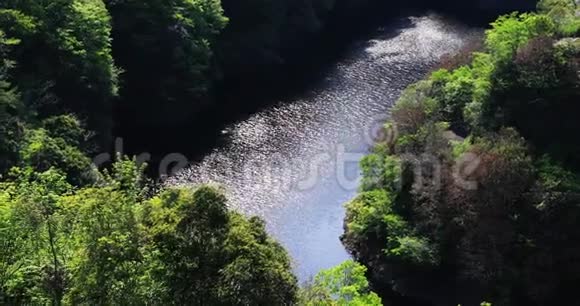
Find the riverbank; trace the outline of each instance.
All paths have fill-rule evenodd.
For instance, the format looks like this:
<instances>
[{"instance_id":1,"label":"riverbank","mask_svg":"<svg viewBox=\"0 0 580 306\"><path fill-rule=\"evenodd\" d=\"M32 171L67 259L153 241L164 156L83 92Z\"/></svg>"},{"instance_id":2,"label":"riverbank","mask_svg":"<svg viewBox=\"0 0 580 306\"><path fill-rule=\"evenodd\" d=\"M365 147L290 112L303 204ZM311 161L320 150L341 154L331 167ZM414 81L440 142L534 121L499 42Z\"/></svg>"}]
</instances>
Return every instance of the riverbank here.
<instances>
[{"instance_id":1,"label":"riverbank","mask_svg":"<svg viewBox=\"0 0 580 306\"><path fill-rule=\"evenodd\" d=\"M443 55L461 49L464 43L480 35L482 31L434 14L394 18L378 26L365 37L354 41L337 60L301 90L275 100L275 104L225 127L227 134L220 136L223 142L188 169L172 177L166 184L170 186L192 186L211 181L220 184L228 195L230 207L247 215L258 215L266 221L268 231L288 249L294 262L294 270L301 281L306 281L320 270L332 267L348 258L339 239L343 231L344 203L356 194L359 172L358 161L372 146L378 129L386 119L385 115L405 87L424 76Z\"/></svg>"},{"instance_id":2,"label":"riverbank","mask_svg":"<svg viewBox=\"0 0 580 306\"><path fill-rule=\"evenodd\" d=\"M391 110L386 129L394 136L380 141L361 163L363 176L357 195L346 206L345 230L342 241L354 258L368 267L373 290L386 299L394 294L423 301L429 305L475 305L487 300L494 305L558 305L574 299L578 276L580 252L575 246L580 237L578 223L580 212L577 205L580 188L580 168L577 114L580 97L580 47L576 42L580 32L580 24L573 1L541 1L535 14L514 14L500 17L485 34L485 45L468 57L463 56L453 65L434 71L426 78L408 87Z\"/></svg>"}]
</instances>

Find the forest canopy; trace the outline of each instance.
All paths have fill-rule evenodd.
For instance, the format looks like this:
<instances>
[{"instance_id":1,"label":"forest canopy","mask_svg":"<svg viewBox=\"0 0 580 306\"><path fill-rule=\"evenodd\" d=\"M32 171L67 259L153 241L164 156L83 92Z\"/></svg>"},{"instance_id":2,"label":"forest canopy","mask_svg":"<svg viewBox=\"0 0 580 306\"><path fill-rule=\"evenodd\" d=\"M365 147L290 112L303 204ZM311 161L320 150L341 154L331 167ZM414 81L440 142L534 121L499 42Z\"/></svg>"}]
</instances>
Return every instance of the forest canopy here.
<instances>
[{"instance_id":1,"label":"forest canopy","mask_svg":"<svg viewBox=\"0 0 580 306\"><path fill-rule=\"evenodd\" d=\"M104 169L97 169L90 158L109 149L113 137L120 129L158 131L204 115L206 107L219 105L217 89L242 80L257 84L285 71L281 68L315 50L307 47L327 32L357 25L370 15L375 1L333 0L247 0L3 0L0 6L0 304L13 305L167 305L380 305L391 294L430 300L445 295L451 303L491 300L496 305L547 305L573 297L579 273L577 193L580 189L576 112L580 86L578 81L580 25L576 3L566 0L542 0L536 13L503 15L487 30L483 49L409 87L394 108L388 127L399 131L394 142L381 143L362 161L363 179L359 195L348 204L343 241L355 259L320 273L300 289L288 253L266 231L265 221L229 210L223 189L212 184L179 189L159 186L144 175L145 165L122 155ZM482 167L467 177L477 188L459 188L455 183L454 166L469 157L477 156ZM423 182L429 182L436 170L427 163L404 157L428 153L440 160L442 184L418 184L410 165L420 164ZM494 13L512 7L514 1L492 4ZM460 5L455 1L442 1L442 5Z\"/></svg>"},{"instance_id":2,"label":"forest canopy","mask_svg":"<svg viewBox=\"0 0 580 306\"><path fill-rule=\"evenodd\" d=\"M475 304L483 300L493 301L495 305L548 305L565 303L575 298L575 285L578 281L579 260L578 204L580 188L577 133L580 128L574 114L578 113L577 103L580 99L580 33L578 9L573 1L544 0L538 3L538 13L512 14L499 17L486 32L482 49L447 63L444 68L435 71L426 79L407 88L393 109L391 118L385 127L398 135L391 141L377 144L373 152L362 160L363 178L359 195L346 205L344 244L356 259L368 266L373 287L384 288L382 295L397 294L439 305Z\"/></svg>"}]
</instances>

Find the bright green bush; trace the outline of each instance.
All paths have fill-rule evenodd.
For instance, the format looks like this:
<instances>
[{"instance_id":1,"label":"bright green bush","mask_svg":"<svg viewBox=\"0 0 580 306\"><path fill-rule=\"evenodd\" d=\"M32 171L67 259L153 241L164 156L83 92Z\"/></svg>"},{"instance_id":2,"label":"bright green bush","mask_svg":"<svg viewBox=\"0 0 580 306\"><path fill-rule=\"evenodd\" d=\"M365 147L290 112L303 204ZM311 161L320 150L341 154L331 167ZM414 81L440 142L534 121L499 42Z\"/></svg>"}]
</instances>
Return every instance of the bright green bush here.
<instances>
[{"instance_id":1,"label":"bright green bush","mask_svg":"<svg viewBox=\"0 0 580 306\"><path fill-rule=\"evenodd\" d=\"M72 191L72 186L66 182L66 177L61 173L53 169L43 172L37 172L30 168L19 169L14 167L9 175L14 181L2 184L0 193L3 193L1 206L7 209L9 219L2 231L11 233L8 237L14 238L18 245L13 245L4 251L13 252L12 259L4 257L0 263L9 274L3 274L2 287L3 294L1 298L9 304L27 303L32 304L46 304L62 298L65 289L63 284L65 276L62 261L65 255L64 241L59 240L61 220L58 214L59 208L58 204L60 196Z\"/></svg>"},{"instance_id":2,"label":"bright green bush","mask_svg":"<svg viewBox=\"0 0 580 306\"><path fill-rule=\"evenodd\" d=\"M442 120L458 124L464 123L462 109L473 100L475 79L472 71L469 66L464 66L452 71L440 70L433 73L430 79L434 85L432 97L438 102L440 109Z\"/></svg>"},{"instance_id":3,"label":"bright green bush","mask_svg":"<svg viewBox=\"0 0 580 306\"><path fill-rule=\"evenodd\" d=\"M528 42L531 38L541 36L553 36L555 33L555 26L554 22L549 16L534 14L514 14L500 17L492 23L492 29L486 31L486 36L485 43L488 50L498 63L504 64L510 61L518 48Z\"/></svg>"},{"instance_id":4,"label":"bright green bush","mask_svg":"<svg viewBox=\"0 0 580 306\"><path fill-rule=\"evenodd\" d=\"M55 139L49 135L49 132L43 129L26 130L25 140L20 151L20 159L23 164L31 166L38 171L45 171L53 167L63 170L68 176L70 181L79 184L84 182L88 182L92 179L91 170L92 172L91 160L81 151L76 147L67 143L65 139L59 137Z\"/></svg>"},{"instance_id":5,"label":"bright green bush","mask_svg":"<svg viewBox=\"0 0 580 306\"><path fill-rule=\"evenodd\" d=\"M392 213L392 199L388 192L384 190L374 190L362 194L346 205L347 211L347 222L346 224L349 234L360 236L364 236L369 232L382 232L386 216Z\"/></svg>"},{"instance_id":6,"label":"bright green bush","mask_svg":"<svg viewBox=\"0 0 580 306\"><path fill-rule=\"evenodd\" d=\"M386 255L406 263L410 263L416 265L434 265L438 263L437 254L437 250L430 243L427 239L410 236L404 236L400 237L397 237L396 242L390 243L395 245L390 249L385 250Z\"/></svg>"},{"instance_id":7,"label":"bright green bush","mask_svg":"<svg viewBox=\"0 0 580 306\"><path fill-rule=\"evenodd\" d=\"M70 279L64 298L67 304L139 304L139 273L141 269L142 256L140 252L140 239L137 222L134 210L135 203L120 191L106 188L86 188L70 196L63 197L60 201L67 223L64 231L70 233L72 239L68 241L71 245L69 250L73 255L66 261L66 268Z\"/></svg>"},{"instance_id":8,"label":"bright green bush","mask_svg":"<svg viewBox=\"0 0 580 306\"><path fill-rule=\"evenodd\" d=\"M577 2L573 0L542 0L538 2L538 10L543 13L551 17L557 25L559 34L563 36L576 36L580 34L580 19L577 14L578 11Z\"/></svg>"},{"instance_id":9,"label":"bright green bush","mask_svg":"<svg viewBox=\"0 0 580 306\"><path fill-rule=\"evenodd\" d=\"M301 291L301 297L299 305L310 306L376 306L383 305L380 297L369 289L369 283L365 276L367 268L351 260L349 260L336 267L326 270L320 272L315 276L314 281Z\"/></svg>"},{"instance_id":10,"label":"bright green bush","mask_svg":"<svg viewBox=\"0 0 580 306\"><path fill-rule=\"evenodd\" d=\"M401 188L403 177L401 161L396 157L384 153L386 152L377 152L377 153L366 155L361 162L361 170L363 174L360 190L363 191L369 191L377 189L384 189L390 192L395 192Z\"/></svg>"}]
</instances>

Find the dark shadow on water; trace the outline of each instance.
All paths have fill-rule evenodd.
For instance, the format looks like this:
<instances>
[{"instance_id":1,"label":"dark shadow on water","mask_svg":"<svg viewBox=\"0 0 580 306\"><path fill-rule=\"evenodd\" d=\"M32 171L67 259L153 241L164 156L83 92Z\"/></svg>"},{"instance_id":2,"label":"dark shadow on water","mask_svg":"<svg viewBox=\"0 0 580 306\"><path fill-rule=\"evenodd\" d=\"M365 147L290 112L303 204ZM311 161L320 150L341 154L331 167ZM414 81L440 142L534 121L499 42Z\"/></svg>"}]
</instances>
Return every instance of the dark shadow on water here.
<instances>
[{"instance_id":1,"label":"dark shadow on water","mask_svg":"<svg viewBox=\"0 0 580 306\"><path fill-rule=\"evenodd\" d=\"M401 11L396 14L379 14L356 27L340 31L333 28L333 32L340 32L340 36L335 33L328 34L308 50L302 50L309 55L299 56L279 69L284 69L284 73L265 79L256 78L249 84L240 81L240 85L222 84L215 89L218 104L193 116L185 123L170 127L139 127L135 129L129 124L117 131L124 141L124 154L136 155L146 152L152 155L149 169L150 175L156 177L159 160L168 154L177 152L184 155L193 162L198 161L210 152L224 144L227 139L226 127L236 122L242 121L261 111L288 101L293 101L308 94L308 92L325 86L326 78L336 68L335 63L341 61L346 63L358 53L373 45L372 39L384 40L396 37L404 30L414 26L409 17L400 16L419 15L420 11Z\"/></svg>"},{"instance_id":2,"label":"dark shadow on water","mask_svg":"<svg viewBox=\"0 0 580 306\"><path fill-rule=\"evenodd\" d=\"M320 35L293 51L295 53L287 63L273 68L274 72L263 75L250 75L242 80L232 80L218 85L213 91L217 102L190 115L188 120L169 126L133 126L131 112L117 115L116 121L122 123L116 127L115 136L124 138L124 153L133 154L150 153L152 157L150 175L157 176L155 168L162 157L170 153L179 152L193 161L197 161L222 144L225 138L222 132L225 127L235 122L243 120L256 113L281 101L292 100L324 82L324 77L337 61L347 58L353 52L371 46L370 38L378 37L384 39L395 37L403 30L414 25L407 16L424 15L431 9L443 14L446 18L455 19L462 23L474 26L485 26L499 14L507 11L507 7L494 9L481 12L466 2L417 0L410 3L396 4L385 1L377 1L369 7L353 15L337 15ZM527 9L533 7L531 0L525 0L520 7Z\"/></svg>"}]
</instances>

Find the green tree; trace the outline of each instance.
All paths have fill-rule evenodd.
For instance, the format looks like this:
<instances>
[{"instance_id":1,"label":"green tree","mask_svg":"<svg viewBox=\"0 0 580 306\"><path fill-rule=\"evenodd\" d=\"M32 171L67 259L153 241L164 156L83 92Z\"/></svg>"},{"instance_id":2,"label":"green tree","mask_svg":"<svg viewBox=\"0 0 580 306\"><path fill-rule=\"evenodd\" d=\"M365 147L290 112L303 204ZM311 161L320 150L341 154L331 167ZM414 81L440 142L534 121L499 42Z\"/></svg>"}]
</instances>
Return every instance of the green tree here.
<instances>
[{"instance_id":1,"label":"green tree","mask_svg":"<svg viewBox=\"0 0 580 306\"><path fill-rule=\"evenodd\" d=\"M189 118L190 113L198 110L208 102L208 91L211 86L211 70L213 58L212 45L220 31L226 26L226 21L219 0L184 0L172 1L154 0L148 1L132 0L114 1L105 1L113 19L113 44L116 61L124 71L122 78L123 86L121 93L124 103L120 109L130 115L132 127L159 125L165 126L175 124Z\"/></svg>"},{"instance_id":2,"label":"green tree","mask_svg":"<svg viewBox=\"0 0 580 306\"><path fill-rule=\"evenodd\" d=\"M486 38L485 42L486 46L490 52L496 59L499 63L504 63L511 60L518 48L530 40L531 38L543 35L548 36L554 35L555 31L554 21L549 17L545 15L529 14L523 14L521 15L513 14L500 17L492 23L492 28L486 32Z\"/></svg>"},{"instance_id":3,"label":"green tree","mask_svg":"<svg viewBox=\"0 0 580 306\"><path fill-rule=\"evenodd\" d=\"M248 220L244 217L235 213L230 216L231 228L226 239L224 255L228 257L228 262L221 272L219 288L219 303L223 305L288 305L295 302L297 289L296 278L292 273L292 268L290 264L290 259L284 248L267 234L264 221L255 217Z\"/></svg>"},{"instance_id":4,"label":"green tree","mask_svg":"<svg viewBox=\"0 0 580 306\"><path fill-rule=\"evenodd\" d=\"M87 117L89 127L98 132L102 142L106 141L111 132L112 101L117 91L117 70L114 65L111 50L111 28L109 15L102 0L60 0L56 1L6 0L0 6L0 28L4 29L9 37L14 37L22 42L10 52L19 67L14 72L14 81L24 93L23 97L26 104L40 109L43 115L61 114L63 108Z\"/></svg>"},{"instance_id":5,"label":"green tree","mask_svg":"<svg viewBox=\"0 0 580 306\"><path fill-rule=\"evenodd\" d=\"M22 104L18 92L7 81L9 70L15 65L8 55L10 48L18 44L20 40L7 38L5 34L0 27L0 175L10 168L9 167L16 164L18 158L19 142L24 130L23 123L19 117L23 113Z\"/></svg>"},{"instance_id":6,"label":"green tree","mask_svg":"<svg viewBox=\"0 0 580 306\"><path fill-rule=\"evenodd\" d=\"M0 303L5 304L15 301L13 288L17 274L18 275L25 264L26 254L26 240L25 231L19 225L13 214L14 204L10 195L8 186L2 183L0 194Z\"/></svg>"},{"instance_id":7,"label":"green tree","mask_svg":"<svg viewBox=\"0 0 580 306\"><path fill-rule=\"evenodd\" d=\"M66 296L67 304L78 304L109 305L113 304L136 305L143 303L139 298L139 275L141 267L140 240L137 220L135 214L135 202L121 191L116 190L112 187L88 188L77 192L73 195L61 199L61 204L67 223L68 230L72 238L72 257L67 264L71 274L70 283Z\"/></svg>"},{"instance_id":8,"label":"green tree","mask_svg":"<svg viewBox=\"0 0 580 306\"><path fill-rule=\"evenodd\" d=\"M290 261L284 250L266 235L263 223L257 219L248 220L237 214L228 212L225 197L217 189L205 186L195 190L179 189L167 190L145 204L142 208L142 223L145 228L150 244L146 246L150 279L148 283L159 294L157 298L166 303L185 304L189 303L211 305L254 305L258 304L285 305L293 303L296 297L296 280L290 271Z\"/></svg>"},{"instance_id":9,"label":"green tree","mask_svg":"<svg viewBox=\"0 0 580 306\"><path fill-rule=\"evenodd\" d=\"M578 49L573 38L563 38L562 21L550 12L556 5L568 10L577 6L563 1L542 1L540 14L513 14L500 17L486 33L485 48L473 54L469 64L450 70L437 70L426 80L409 87L395 106L388 127L397 131L393 138L379 144L361 163L363 178L358 196L346 205L345 232L342 241L355 258L369 267L373 286L390 288L400 294L441 303L472 303L487 297L493 298L496 305L545 305L573 298L579 267L575 262L580 256L580 251L569 242L579 239L576 221L578 217L578 161L573 157L579 150L573 130L578 130L572 115L577 113L578 87ZM481 293L476 297L463 295L461 291ZM445 291L451 283L454 292ZM446 292L444 301L441 292Z\"/></svg>"},{"instance_id":10,"label":"green tree","mask_svg":"<svg viewBox=\"0 0 580 306\"><path fill-rule=\"evenodd\" d=\"M11 88L9 84L0 78L0 175L6 171L11 166L15 165L18 160L18 152L20 148L20 142L24 132L24 126L18 116L21 110L21 105L18 94L16 93L15 89Z\"/></svg>"},{"instance_id":11,"label":"green tree","mask_svg":"<svg viewBox=\"0 0 580 306\"><path fill-rule=\"evenodd\" d=\"M12 183L7 183L4 190L5 194L4 201L7 201L12 227L4 230L14 231L13 235L19 243L18 247L21 251L19 260L12 263L10 278L4 281L8 283L8 297L17 301L28 303L51 303L57 305L61 303L65 292L67 279L65 263L67 258L66 242L62 235L58 201L60 196L72 191L72 186L67 183L64 176L53 168L43 172L35 172L32 168L18 169L14 168L9 175L17 179ZM9 261L2 264L10 264Z\"/></svg>"},{"instance_id":12,"label":"green tree","mask_svg":"<svg viewBox=\"0 0 580 306\"><path fill-rule=\"evenodd\" d=\"M60 137L52 138L47 130L41 128L39 129L31 129L27 130L20 151L20 159L23 165L32 167L38 171L42 172L54 167L60 169L66 173L69 181L77 185L91 182L94 178L90 159L77 147L73 144L69 144L66 140ZM58 135L62 137L67 135Z\"/></svg>"},{"instance_id":13,"label":"green tree","mask_svg":"<svg viewBox=\"0 0 580 306\"><path fill-rule=\"evenodd\" d=\"M578 8L577 2L573 0L540 0L537 5L539 11L548 15L556 22L560 34L564 36L572 36L580 34L580 19L577 14Z\"/></svg>"},{"instance_id":14,"label":"green tree","mask_svg":"<svg viewBox=\"0 0 580 306\"><path fill-rule=\"evenodd\" d=\"M367 268L351 260L349 260L333 268L319 272L315 277L313 282L301 290L300 299L300 305L315 306L325 306L329 305L344 306L376 306L383 305L380 297L369 289L369 284L365 275Z\"/></svg>"}]
</instances>

